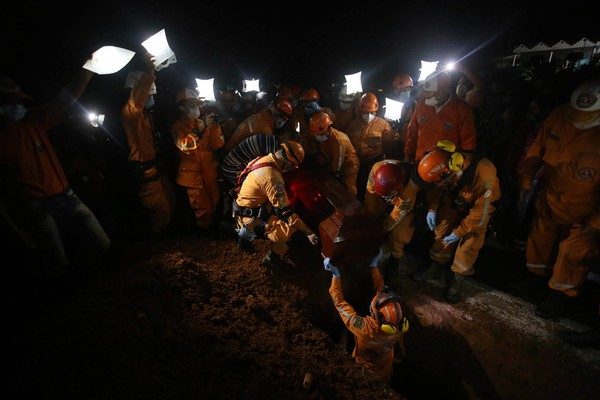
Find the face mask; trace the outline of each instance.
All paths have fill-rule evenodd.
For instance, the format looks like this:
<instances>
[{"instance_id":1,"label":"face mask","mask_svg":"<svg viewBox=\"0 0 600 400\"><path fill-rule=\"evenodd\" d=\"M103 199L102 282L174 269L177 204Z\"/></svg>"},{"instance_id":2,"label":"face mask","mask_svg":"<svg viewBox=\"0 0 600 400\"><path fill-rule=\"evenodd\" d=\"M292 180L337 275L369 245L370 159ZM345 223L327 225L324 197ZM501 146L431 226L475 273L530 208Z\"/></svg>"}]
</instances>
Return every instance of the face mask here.
<instances>
[{"instance_id":1,"label":"face mask","mask_svg":"<svg viewBox=\"0 0 600 400\"><path fill-rule=\"evenodd\" d=\"M362 118L366 123L370 123L371 122L375 119L375 115L370 113L365 113L367 114L362 114Z\"/></svg>"},{"instance_id":2,"label":"face mask","mask_svg":"<svg viewBox=\"0 0 600 400\"><path fill-rule=\"evenodd\" d=\"M346 102L340 102L340 109L344 111L345 111L349 110L352 106L352 103Z\"/></svg>"},{"instance_id":3,"label":"face mask","mask_svg":"<svg viewBox=\"0 0 600 400\"><path fill-rule=\"evenodd\" d=\"M200 115L200 111L199 107L194 107L192 108L187 110L187 112L188 118L193 119L198 119Z\"/></svg>"},{"instance_id":4,"label":"face mask","mask_svg":"<svg viewBox=\"0 0 600 400\"><path fill-rule=\"evenodd\" d=\"M463 98L465 97L468 90L467 86L463 84L459 84L456 88L456 95L461 98Z\"/></svg>"},{"instance_id":5,"label":"face mask","mask_svg":"<svg viewBox=\"0 0 600 400\"><path fill-rule=\"evenodd\" d=\"M316 140L319 142L325 142L328 138L326 134L322 134L324 135L315 135Z\"/></svg>"},{"instance_id":6,"label":"face mask","mask_svg":"<svg viewBox=\"0 0 600 400\"><path fill-rule=\"evenodd\" d=\"M275 120L275 127L278 129L282 127L287 122L287 118L276 117Z\"/></svg>"},{"instance_id":7,"label":"face mask","mask_svg":"<svg viewBox=\"0 0 600 400\"><path fill-rule=\"evenodd\" d=\"M410 93L405 91L406 92L401 92L398 96L398 101L405 103L409 101L410 99Z\"/></svg>"},{"instance_id":8,"label":"face mask","mask_svg":"<svg viewBox=\"0 0 600 400\"><path fill-rule=\"evenodd\" d=\"M146 101L145 105L144 106L145 109L150 109L154 107L154 99L151 95Z\"/></svg>"},{"instance_id":9,"label":"face mask","mask_svg":"<svg viewBox=\"0 0 600 400\"><path fill-rule=\"evenodd\" d=\"M21 120L27 114L27 109L21 104L12 105L4 106L0 107L1 113L11 120L17 122Z\"/></svg>"},{"instance_id":10,"label":"face mask","mask_svg":"<svg viewBox=\"0 0 600 400\"><path fill-rule=\"evenodd\" d=\"M427 105L432 106L436 106L438 103L438 99L434 97L430 97L430 98L425 99L424 103Z\"/></svg>"}]
</instances>

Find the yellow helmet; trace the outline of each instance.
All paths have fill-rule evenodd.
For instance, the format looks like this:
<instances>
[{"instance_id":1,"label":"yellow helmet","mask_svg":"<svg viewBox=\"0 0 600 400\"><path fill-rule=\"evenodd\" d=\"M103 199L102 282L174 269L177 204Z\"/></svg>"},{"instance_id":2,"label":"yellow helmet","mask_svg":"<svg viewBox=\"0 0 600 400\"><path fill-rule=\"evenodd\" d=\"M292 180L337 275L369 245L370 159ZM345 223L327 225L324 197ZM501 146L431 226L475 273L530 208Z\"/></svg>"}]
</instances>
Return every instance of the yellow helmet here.
<instances>
[{"instance_id":1,"label":"yellow helmet","mask_svg":"<svg viewBox=\"0 0 600 400\"><path fill-rule=\"evenodd\" d=\"M286 158L288 161L295 165L296 168L300 166L304 159L305 153L304 149L298 142L294 141L290 141L283 143L279 146L282 148Z\"/></svg>"}]
</instances>

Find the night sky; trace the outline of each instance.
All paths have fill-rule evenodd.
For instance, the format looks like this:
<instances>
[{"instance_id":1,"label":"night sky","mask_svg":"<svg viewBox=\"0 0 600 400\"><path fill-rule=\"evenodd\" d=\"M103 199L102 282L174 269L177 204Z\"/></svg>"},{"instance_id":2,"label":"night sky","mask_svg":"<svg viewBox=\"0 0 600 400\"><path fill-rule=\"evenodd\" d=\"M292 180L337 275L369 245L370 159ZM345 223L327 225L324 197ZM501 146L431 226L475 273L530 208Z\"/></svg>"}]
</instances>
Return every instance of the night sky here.
<instances>
[{"instance_id":1,"label":"night sky","mask_svg":"<svg viewBox=\"0 0 600 400\"><path fill-rule=\"evenodd\" d=\"M48 2L46 10L27 2L11 2L2 6L2 73L13 76L29 94L45 97L54 93L58 86L67 82L84 62L86 55L104 45L115 45L142 53L141 42L164 27L171 46L179 61L159 73L159 85L168 81L174 90L193 84L193 77L206 78L215 77L218 90L228 84L238 86L242 78L261 78L262 82L289 82L316 86L343 81L346 74L363 70L363 84L376 86L388 85L395 74L405 72L416 76L420 60L456 59L473 52L465 61L475 64L490 57L510 54L514 46L523 43L532 45L540 41L553 43L561 39L575 41L585 36L593 40L600 40L600 32L593 11L582 6L577 9L563 7L552 9L519 1L485 2L447 1L377 2L355 6L349 4L308 1L279 1L275 7L259 2L248 2L240 9L225 1L211 3L155 0L119 2L109 0L101 2L81 2L76 6L61 6L59 2ZM127 71L141 68L141 57L137 57L119 74L93 78L92 86L98 89L119 88Z\"/></svg>"}]
</instances>

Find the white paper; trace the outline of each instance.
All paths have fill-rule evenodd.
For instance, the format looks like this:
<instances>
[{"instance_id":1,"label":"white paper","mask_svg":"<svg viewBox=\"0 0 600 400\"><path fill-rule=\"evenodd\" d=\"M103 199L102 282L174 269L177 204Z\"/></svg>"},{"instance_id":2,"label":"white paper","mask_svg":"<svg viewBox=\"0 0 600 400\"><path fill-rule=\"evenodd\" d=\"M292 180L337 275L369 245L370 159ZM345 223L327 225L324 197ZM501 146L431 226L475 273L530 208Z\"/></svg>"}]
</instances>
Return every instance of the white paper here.
<instances>
[{"instance_id":1,"label":"white paper","mask_svg":"<svg viewBox=\"0 0 600 400\"><path fill-rule=\"evenodd\" d=\"M243 80L243 87L242 92L246 93L247 92L255 91L260 92L259 79L254 79L256 80Z\"/></svg>"},{"instance_id":2,"label":"white paper","mask_svg":"<svg viewBox=\"0 0 600 400\"><path fill-rule=\"evenodd\" d=\"M363 71L359 71L359 72L349 75L345 75L347 86L347 95L351 95L358 92L362 92L361 76L362 72Z\"/></svg>"},{"instance_id":3,"label":"white paper","mask_svg":"<svg viewBox=\"0 0 600 400\"><path fill-rule=\"evenodd\" d=\"M83 66L83 68L101 75L106 74L111 74L119 71L132 59L136 52L121 48L112 46L104 46L97 50L92 55L92 59L88 60Z\"/></svg>"},{"instance_id":4,"label":"white paper","mask_svg":"<svg viewBox=\"0 0 600 400\"><path fill-rule=\"evenodd\" d=\"M156 59L154 63L157 67L164 62L171 59L174 55L174 53L169 46L167 39L165 30L163 29L149 38L142 42L142 46ZM168 62L167 65L171 64L173 62ZM164 68L165 66L159 67Z\"/></svg>"},{"instance_id":5,"label":"white paper","mask_svg":"<svg viewBox=\"0 0 600 400\"><path fill-rule=\"evenodd\" d=\"M156 67L156 71L160 71L162 69L167 67L172 64L177 63L177 59L175 55L173 55L165 62L157 66Z\"/></svg>"},{"instance_id":6,"label":"white paper","mask_svg":"<svg viewBox=\"0 0 600 400\"><path fill-rule=\"evenodd\" d=\"M196 84L197 85L196 89L199 94L199 97L204 99L208 101L216 101L214 93L214 78L204 80L202 79L195 78Z\"/></svg>"},{"instance_id":7,"label":"white paper","mask_svg":"<svg viewBox=\"0 0 600 400\"><path fill-rule=\"evenodd\" d=\"M427 76L428 76L435 71L436 71L439 61L429 62L421 60L421 64L420 73L418 80L418 82L421 82L425 80Z\"/></svg>"},{"instance_id":8,"label":"white paper","mask_svg":"<svg viewBox=\"0 0 600 400\"><path fill-rule=\"evenodd\" d=\"M386 119L395 121L400 119L404 103L386 97L385 102L385 113L384 118Z\"/></svg>"}]
</instances>

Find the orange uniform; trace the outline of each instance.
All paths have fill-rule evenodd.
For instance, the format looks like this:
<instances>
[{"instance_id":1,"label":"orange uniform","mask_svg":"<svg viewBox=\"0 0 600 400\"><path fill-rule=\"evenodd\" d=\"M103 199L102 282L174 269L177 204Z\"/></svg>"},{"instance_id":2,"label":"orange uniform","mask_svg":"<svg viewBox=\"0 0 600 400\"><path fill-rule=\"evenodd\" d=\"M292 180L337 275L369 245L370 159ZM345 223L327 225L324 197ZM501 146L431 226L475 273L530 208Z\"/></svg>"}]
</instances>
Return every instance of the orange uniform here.
<instances>
[{"instance_id":1,"label":"orange uniform","mask_svg":"<svg viewBox=\"0 0 600 400\"><path fill-rule=\"evenodd\" d=\"M454 259L452 266L452 271L462 275L470 275L474 273L473 267L479 251L483 245L489 220L494 208L492 204L500 198L500 190L495 167L488 159L483 157L475 167L474 175L471 182L467 182L463 185L457 179L447 188L436 188L426 194L430 210L437 210L437 225L434 232L435 240L430 252L431 259L443 264L451 258L455 248ZM459 242L444 246L442 239L453 232L461 238ZM473 161L472 155L464 153L465 159L464 167L465 175L467 169Z\"/></svg>"},{"instance_id":2,"label":"orange uniform","mask_svg":"<svg viewBox=\"0 0 600 400\"><path fill-rule=\"evenodd\" d=\"M374 120L369 123L366 122L359 116L348 123L347 133L352 143L361 162L364 163L383 157L385 145L389 143L393 138L391 134L391 128L388 122L381 118L376 116Z\"/></svg>"},{"instance_id":3,"label":"orange uniform","mask_svg":"<svg viewBox=\"0 0 600 400\"><path fill-rule=\"evenodd\" d=\"M367 187L365 199L365 205L372 215L382 220L382 225L385 232L388 232L386 238L386 244L389 249L392 256L396 258L402 257L405 245L409 243L412 238L414 228L413 224L414 216L413 210L419 190L419 186L410 179L408 182L393 200L391 205L386 204L380 195L377 194L374 189L374 176L376 171L382 164L389 163L404 164L397 160L386 160L375 163L371 169L367 183Z\"/></svg>"},{"instance_id":4,"label":"orange uniform","mask_svg":"<svg viewBox=\"0 0 600 400\"><path fill-rule=\"evenodd\" d=\"M152 121L144 111L144 106L149 95L150 89L155 79L154 73L145 72L132 89L128 100L122 110L121 115L130 150L129 160L135 164L146 164L139 187L139 195L144 206L153 211L152 224L152 232L158 232L164 229L170 220L174 202L174 195L170 182L158 169L156 165L157 150L154 141L154 129Z\"/></svg>"},{"instance_id":5,"label":"orange uniform","mask_svg":"<svg viewBox=\"0 0 600 400\"><path fill-rule=\"evenodd\" d=\"M235 203L240 207L257 208L263 205L268 205L272 215L275 208L281 209L290 205L285 189L285 184L278 165L272 153L259 159L256 164L267 163L271 165L251 171L246 177L241 187ZM265 227L265 234L272 243L271 250L282 257L288 250L287 242L298 229L308 235L313 233L304 223L297 214L293 213L286 221L280 220L274 215L270 216ZM261 222L257 217L246 217L238 216L238 224L240 228L245 227L252 232Z\"/></svg>"},{"instance_id":6,"label":"orange uniform","mask_svg":"<svg viewBox=\"0 0 600 400\"><path fill-rule=\"evenodd\" d=\"M273 134L275 131L275 121L272 113L269 108L265 108L256 114L252 115L242 122L237 128L223 149L230 150L246 138L256 134Z\"/></svg>"},{"instance_id":7,"label":"orange uniform","mask_svg":"<svg viewBox=\"0 0 600 400\"><path fill-rule=\"evenodd\" d=\"M333 127L343 132L346 132L349 124L351 120L355 119L357 114L356 107L353 103L353 106L347 110L343 110L339 109L334 113Z\"/></svg>"},{"instance_id":8,"label":"orange uniform","mask_svg":"<svg viewBox=\"0 0 600 400\"><path fill-rule=\"evenodd\" d=\"M428 106L422 101L417 101L415 109L408 125L404 153L405 159L420 161L426 152L436 147L438 141L446 139L454 142L459 150L476 150L476 130L471 107L457 98L451 97L449 101L438 110L433 106Z\"/></svg>"},{"instance_id":9,"label":"orange uniform","mask_svg":"<svg viewBox=\"0 0 600 400\"><path fill-rule=\"evenodd\" d=\"M1 128L2 132L0 136L0 162L6 170L8 180L16 183L15 189L19 195L30 197L45 197L64 192L68 188L68 183L62 167L47 137L47 131L58 122L58 115L47 115L40 110L40 114L28 115L22 120L18 122L6 120Z\"/></svg>"},{"instance_id":10,"label":"orange uniform","mask_svg":"<svg viewBox=\"0 0 600 400\"><path fill-rule=\"evenodd\" d=\"M329 138L324 142L317 142L317 149L324 158L325 162L328 167L328 171L337 177L353 195L357 195L356 181L359 168L359 161L353 146L346 134L331 127Z\"/></svg>"},{"instance_id":11,"label":"orange uniform","mask_svg":"<svg viewBox=\"0 0 600 400\"><path fill-rule=\"evenodd\" d=\"M214 151L222 147L225 141L219 125L213 125L205 128L198 138L198 128L199 120L182 117L173 124L171 131L179 152L180 160L178 174L176 182L180 185L186 187L191 208L194 210L198 226L207 229L213 220L220 195L217 180L217 165L214 155Z\"/></svg>"},{"instance_id":12,"label":"orange uniform","mask_svg":"<svg viewBox=\"0 0 600 400\"><path fill-rule=\"evenodd\" d=\"M345 325L354 335L356 340L353 356L356 362L381 379L385 381L389 381L393 372L394 348L396 343L402 343L402 334L398 333L393 335L382 332L380 325L372 316L360 316L350 304L345 301L342 290L341 279L333 277L329 291L331 297L335 306ZM378 268L370 268L374 287L377 292L383 289L383 279Z\"/></svg>"},{"instance_id":13,"label":"orange uniform","mask_svg":"<svg viewBox=\"0 0 600 400\"><path fill-rule=\"evenodd\" d=\"M569 109L569 105L556 108L546 119L537 135L519 169L522 189L531 189L533 178L537 171L542 168L539 196L536 201L536 211L531 231L528 237L526 253L527 266L531 272L545 276L551 263L554 252L554 245L560 237L567 237L560 242L552 276L549 286L570 296L577 296L588 270L587 260L598 254L598 239L584 229L587 224L599 231L600 227L599 201L600 197L600 127L585 129L578 129L565 119L565 114Z\"/></svg>"}]
</instances>

